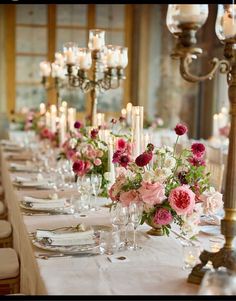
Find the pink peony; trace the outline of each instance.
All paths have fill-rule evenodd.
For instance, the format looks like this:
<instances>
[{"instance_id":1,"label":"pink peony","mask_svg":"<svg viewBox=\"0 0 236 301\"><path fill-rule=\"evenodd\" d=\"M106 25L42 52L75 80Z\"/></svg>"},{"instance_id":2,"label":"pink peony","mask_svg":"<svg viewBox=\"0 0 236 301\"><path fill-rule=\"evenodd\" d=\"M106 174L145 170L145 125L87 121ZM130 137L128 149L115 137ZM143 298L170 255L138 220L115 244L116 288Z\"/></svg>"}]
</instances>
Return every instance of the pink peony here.
<instances>
[{"instance_id":1,"label":"pink peony","mask_svg":"<svg viewBox=\"0 0 236 301\"><path fill-rule=\"evenodd\" d=\"M139 194L136 190L131 190L127 192L122 192L120 195L120 199L121 203L125 206L130 206L128 205L132 202L140 202L141 200Z\"/></svg>"},{"instance_id":2,"label":"pink peony","mask_svg":"<svg viewBox=\"0 0 236 301\"><path fill-rule=\"evenodd\" d=\"M175 129L174 129L177 135L180 136L184 135L186 132L187 134L188 128L183 124L180 123L176 125Z\"/></svg>"},{"instance_id":3,"label":"pink peony","mask_svg":"<svg viewBox=\"0 0 236 301\"><path fill-rule=\"evenodd\" d=\"M144 152L144 153L140 155L136 158L135 163L140 167L146 166L151 160L153 155L152 156L152 152Z\"/></svg>"},{"instance_id":4,"label":"pink peony","mask_svg":"<svg viewBox=\"0 0 236 301\"><path fill-rule=\"evenodd\" d=\"M156 213L153 220L155 224L165 225L169 224L173 221L173 217L171 213L171 212L164 208L160 208Z\"/></svg>"},{"instance_id":5,"label":"pink peony","mask_svg":"<svg viewBox=\"0 0 236 301\"><path fill-rule=\"evenodd\" d=\"M118 150L124 150L126 148L127 144L125 140L121 138L119 140L118 138L117 145Z\"/></svg>"},{"instance_id":6,"label":"pink peony","mask_svg":"<svg viewBox=\"0 0 236 301\"><path fill-rule=\"evenodd\" d=\"M98 158L97 157L94 161L94 165L96 166L100 166L102 163L102 161Z\"/></svg>"},{"instance_id":7,"label":"pink peony","mask_svg":"<svg viewBox=\"0 0 236 301\"><path fill-rule=\"evenodd\" d=\"M205 146L201 143L193 143L191 147L192 152L194 156L194 157L201 158L205 153Z\"/></svg>"},{"instance_id":8,"label":"pink peony","mask_svg":"<svg viewBox=\"0 0 236 301\"><path fill-rule=\"evenodd\" d=\"M192 213L195 203L195 195L191 189L189 189L187 185L183 185L173 189L174 190L171 190L168 200L169 200L170 205L179 215L188 213Z\"/></svg>"},{"instance_id":9,"label":"pink peony","mask_svg":"<svg viewBox=\"0 0 236 301\"><path fill-rule=\"evenodd\" d=\"M153 183L146 182L142 181L141 186L138 190L142 198L143 202L153 205L157 204L161 204L166 197L165 194L165 188L163 184L157 182Z\"/></svg>"}]
</instances>

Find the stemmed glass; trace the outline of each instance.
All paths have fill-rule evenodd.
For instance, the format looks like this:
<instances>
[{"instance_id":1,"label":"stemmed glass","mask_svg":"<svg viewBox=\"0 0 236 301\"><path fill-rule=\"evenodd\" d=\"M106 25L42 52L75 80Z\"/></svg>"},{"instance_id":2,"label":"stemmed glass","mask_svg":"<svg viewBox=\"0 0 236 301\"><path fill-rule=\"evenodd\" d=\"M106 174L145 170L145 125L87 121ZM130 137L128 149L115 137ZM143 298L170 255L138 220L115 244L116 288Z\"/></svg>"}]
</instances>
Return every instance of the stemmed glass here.
<instances>
[{"instance_id":1,"label":"stemmed glass","mask_svg":"<svg viewBox=\"0 0 236 301\"><path fill-rule=\"evenodd\" d=\"M116 226L118 226L121 236L124 232L124 239L121 239L120 244L121 249L127 245L127 235L126 228L129 222L129 214L128 207L121 206L123 205L119 203L117 203L117 205L111 209L111 218L113 227Z\"/></svg>"},{"instance_id":2,"label":"stemmed glass","mask_svg":"<svg viewBox=\"0 0 236 301\"><path fill-rule=\"evenodd\" d=\"M89 206L91 210L91 207L90 201L91 197L91 191L92 187L91 183L91 179L90 175L83 175L82 177L78 177L77 181L78 191L79 192L81 193L81 199L83 203L89 202L88 203L90 204Z\"/></svg>"},{"instance_id":3,"label":"stemmed glass","mask_svg":"<svg viewBox=\"0 0 236 301\"><path fill-rule=\"evenodd\" d=\"M129 249L133 250L137 250L142 249L141 247L137 245L136 238L136 231L141 221L142 217L143 209L143 205L139 203L131 202L129 206L129 219L132 224L133 224L134 231L133 236L133 245L129 246Z\"/></svg>"},{"instance_id":4,"label":"stemmed glass","mask_svg":"<svg viewBox=\"0 0 236 301\"><path fill-rule=\"evenodd\" d=\"M95 210L99 210L97 202L97 198L101 187L102 181L102 176L99 174L92 174L91 177L91 183L94 195L95 195L94 206Z\"/></svg>"}]
</instances>

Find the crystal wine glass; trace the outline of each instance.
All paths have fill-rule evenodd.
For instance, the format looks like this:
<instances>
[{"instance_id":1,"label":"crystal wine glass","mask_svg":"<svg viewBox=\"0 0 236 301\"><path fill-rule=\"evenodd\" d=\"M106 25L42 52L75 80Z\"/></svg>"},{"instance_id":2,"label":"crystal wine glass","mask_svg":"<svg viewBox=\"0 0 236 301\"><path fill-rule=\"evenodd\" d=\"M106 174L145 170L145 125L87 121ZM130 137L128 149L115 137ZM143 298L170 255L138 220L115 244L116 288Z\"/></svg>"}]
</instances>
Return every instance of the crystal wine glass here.
<instances>
[{"instance_id":1,"label":"crystal wine glass","mask_svg":"<svg viewBox=\"0 0 236 301\"><path fill-rule=\"evenodd\" d=\"M94 206L95 210L99 210L98 207L97 202L97 198L101 187L102 181L102 176L99 174L92 174L91 177L91 183L94 195L95 195Z\"/></svg>"},{"instance_id":2,"label":"crystal wine glass","mask_svg":"<svg viewBox=\"0 0 236 301\"><path fill-rule=\"evenodd\" d=\"M136 231L141 221L143 210L143 205L139 203L131 202L129 206L129 219L130 221L133 225L134 230L133 237L133 245L129 246L129 249L133 250L137 250L141 249L141 247L137 245L136 238Z\"/></svg>"}]
</instances>

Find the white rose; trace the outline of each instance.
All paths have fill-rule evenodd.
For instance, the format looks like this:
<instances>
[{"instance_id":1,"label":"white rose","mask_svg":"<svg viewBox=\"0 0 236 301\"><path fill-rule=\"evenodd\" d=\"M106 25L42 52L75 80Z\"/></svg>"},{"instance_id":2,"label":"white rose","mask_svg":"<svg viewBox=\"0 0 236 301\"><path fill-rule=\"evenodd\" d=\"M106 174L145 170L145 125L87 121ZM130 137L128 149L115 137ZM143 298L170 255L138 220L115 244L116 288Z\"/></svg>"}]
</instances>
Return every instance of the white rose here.
<instances>
[{"instance_id":1,"label":"white rose","mask_svg":"<svg viewBox=\"0 0 236 301\"><path fill-rule=\"evenodd\" d=\"M165 160L164 162L164 166L169 169L173 169L175 167L176 163L176 162L175 158L171 157L168 156Z\"/></svg>"},{"instance_id":2,"label":"white rose","mask_svg":"<svg viewBox=\"0 0 236 301\"><path fill-rule=\"evenodd\" d=\"M172 173L171 169L167 168L160 168L162 169L157 169L155 172L155 179L156 181L160 181L162 184Z\"/></svg>"},{"instance_id":3,"label":"white rose","mask_svg":"<svg viewBox=\"0 0 236 301\"><path fill-rule=\"evenodd\" d=\"M69 145L73 150L75 148L77 144L77 140L75 138L71 138L73 139L71 139L70 138Z\"/></svg>"},{"instance_id":4,"label":"white rose","mask_svg":"<svg viewBox=\"0 0 236 301\"><path fill-rule=\"evenodd\" d=\"M200 197L200 198L202 202L203 209L203 213L206 214L212 215L217 213L219 210L223 208L223 205L222 194L217 191L212 187L209 190L204 192Z\"/></svg>"},{"instance_id":5,"label":"white rose","mask_svg":"<svg viewBox=\"0 0 236 301\"><path fill-rule=\"evenodd\" d=\"M143 176L143 181L148 182L152 182L152 181L155 177L154 173L151 171L146 171Z\"/></svg>"}]
</instances>

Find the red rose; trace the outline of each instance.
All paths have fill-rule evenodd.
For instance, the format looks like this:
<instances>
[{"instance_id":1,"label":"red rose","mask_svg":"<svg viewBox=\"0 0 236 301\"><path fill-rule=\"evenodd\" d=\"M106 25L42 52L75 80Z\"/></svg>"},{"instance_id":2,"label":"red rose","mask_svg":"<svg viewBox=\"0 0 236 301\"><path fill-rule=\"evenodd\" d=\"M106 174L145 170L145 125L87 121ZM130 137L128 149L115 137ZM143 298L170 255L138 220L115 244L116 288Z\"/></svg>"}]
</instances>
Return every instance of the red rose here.
<instances>
[{"instance_id":1,"label":"red rose","mask_svg":"<svg viewBox=\"0 0 236 301\"><path fill-rule=\"evenodd\" d=\"M79 129L80 129L80 128L82 124L78 121L77 120L74 124L74 128Z\"/></svg>"},{"instance_id":2,"label":"red rose","mask_svg":"<svg viewBox=\"0 0 236 301\"><path fill-rule=\"evenodd\" d=\"M91 137L92 139L96 139L98 134L98 130L97 129L93 129L91 132Z\"/></svg>"},{"instance_id":3,"label":"red rose","mask_svg":"<svg viewBox=\"0 0 236 301\"><path fill-rule=\"evenodd\" d=\"M205 151L205 146L201 143L193 143L191 147L191 150L194 156L198 158L202 157L204 155Z\"/></svg>"},{"instance_id":4,"label":"red rose","mask_svg":"<svg viewBox=\"0 0 236 301\"><path fill-rule=\"evenodd\" d=\"M140 167L146 166L151 160L153 155L152 156L152 152L144 152L144 153L140 155L136 158L135 163Z\"/></svg>"},{"instance_id":5,"label":"red rose","mask_svg":"<svg viewBox=\"0 0 236 301\"><path fill-rule=\"evenodd\" d=\"M180 123L176 125L175 129L174 129L177 135L180 136L185 135L183 134L187 133L188 129L184 124L180 124Z\"/></svg>"}]
</instances>

